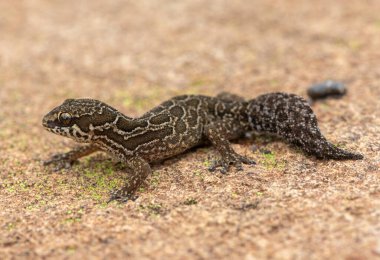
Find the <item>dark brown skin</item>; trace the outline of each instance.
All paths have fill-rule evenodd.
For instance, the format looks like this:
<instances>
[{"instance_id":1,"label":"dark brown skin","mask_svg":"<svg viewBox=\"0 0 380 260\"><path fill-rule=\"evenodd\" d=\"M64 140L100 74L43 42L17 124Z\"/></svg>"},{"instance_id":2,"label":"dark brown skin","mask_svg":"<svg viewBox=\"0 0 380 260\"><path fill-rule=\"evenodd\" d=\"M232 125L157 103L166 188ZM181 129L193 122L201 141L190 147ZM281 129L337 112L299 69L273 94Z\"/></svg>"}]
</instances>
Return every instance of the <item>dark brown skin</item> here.
<instances>
[{"instance_id":1,"label":"dark brown skin","mask_svg":"<svg viewBox=\"0 0 380 260\"><path fill-rule=\"evenodd\" d=\"M279 135L287 141L298 146L307 153L323 159L363 159L362 155L339 149L327 141L318 128L316 117L307 102L302 98L293 94L279 93L272 93L260 96L255 99L247 101L240 97L225 92L215 97L195 95L187 95L175 97L165 102L138 118L130 118L104 103L93 99L69 99L46 115L43 119L43 126L48 130L57 134L69 137L79 142L88 143L67 153L55 155L49 160L44 165L55 163L58 168L67 167L80 158L97 151L105 151L125 163L130 170L131 176L125 186L112 194L110 200L126 201L134 196L136 190L151 172L149 163L177 155L191 148L207 142L212 144L222 156L210 166L211 171L219 170L225 174L231 164L240 171L243 164L256 164L253 160L237 154L232 148L229 141L240 137L247 131L261 131Z\"/></svg>"}]
</instances>

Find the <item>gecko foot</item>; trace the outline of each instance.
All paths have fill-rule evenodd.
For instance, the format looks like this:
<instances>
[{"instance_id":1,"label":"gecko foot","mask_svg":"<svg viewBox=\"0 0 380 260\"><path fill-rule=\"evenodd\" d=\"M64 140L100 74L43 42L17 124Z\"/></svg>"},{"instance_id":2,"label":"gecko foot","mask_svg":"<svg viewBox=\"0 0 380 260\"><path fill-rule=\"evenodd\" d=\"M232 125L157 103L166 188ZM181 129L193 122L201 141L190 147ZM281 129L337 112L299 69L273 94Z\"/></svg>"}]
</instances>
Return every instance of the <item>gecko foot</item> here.
<instances>
[{"instance_id":1,"label":"gecko foot","mask_svg":"<svg viewBox=\"0 0 380 260\"><path fill-rule=\"evenodd\" d=\"M43 161L43 165L45 166L53 164L54 166L55 164L54 170L57 171L61 170L62 169L67 169L71 168L72 165L78 161L76 160L72 160L66 153L62 153L60 154L56 154L54 155L49 159L45 161Z\"/></svg>"},{"instance_id":2,"label":"gecko foot","mask_svg":"<svg viewBox=\"0 0 380 260\"><path fill-rule=\"evenodd\" d=\"M244 156L240 155L236 153L231 153L229 155L217 160L215 160L209 168L209 171L213 172L219 168L220 172L223 174L227 173L228 170L230 165L232 165L239 171L243 170L242 164L254 165L257 163L256 162Z\"/></svg>"},{"instance_id":3,"label":"gecko foot","mask_svg":"<svg viewBox=\"0 0 380 260\"><path fill-rule=\"evenodd\" d=\"M115 200L122 203L126 203L130 200L134 201L139 197L132 192L128 192L125 188L121 188L113 191L111 191L110 197L107 203L109 203Z\"/></svg>"}]
</instances>

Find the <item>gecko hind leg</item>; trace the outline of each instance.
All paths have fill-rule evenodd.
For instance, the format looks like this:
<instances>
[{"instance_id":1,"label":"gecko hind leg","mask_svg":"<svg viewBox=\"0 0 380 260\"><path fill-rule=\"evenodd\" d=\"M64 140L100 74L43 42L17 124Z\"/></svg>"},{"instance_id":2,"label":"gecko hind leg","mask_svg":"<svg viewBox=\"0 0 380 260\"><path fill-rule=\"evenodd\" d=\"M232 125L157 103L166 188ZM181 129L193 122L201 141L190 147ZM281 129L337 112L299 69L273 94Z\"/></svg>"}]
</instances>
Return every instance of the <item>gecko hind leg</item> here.
<instances>
[{"instance_id":1,"label":"gecko hind leg","mask_svg":"<svg viewBox=\"0 0 380 260\"><path fill-rule=\"evenodd\" d=\"M228 136L227 131L223 125L223 122L219 121L211 123L205 127L205 135L211 142L217 149L221 156L219 159L215 160L209 168L210 171L214 171L219 168L221 173L226 173L228 170L230 165L234 165L235 168L239 171L243 169L241 164L248 164L252 165L257 163L254 161L235 152L231 146L230 142L228 140Z\"/></svg>"}]
</instances>

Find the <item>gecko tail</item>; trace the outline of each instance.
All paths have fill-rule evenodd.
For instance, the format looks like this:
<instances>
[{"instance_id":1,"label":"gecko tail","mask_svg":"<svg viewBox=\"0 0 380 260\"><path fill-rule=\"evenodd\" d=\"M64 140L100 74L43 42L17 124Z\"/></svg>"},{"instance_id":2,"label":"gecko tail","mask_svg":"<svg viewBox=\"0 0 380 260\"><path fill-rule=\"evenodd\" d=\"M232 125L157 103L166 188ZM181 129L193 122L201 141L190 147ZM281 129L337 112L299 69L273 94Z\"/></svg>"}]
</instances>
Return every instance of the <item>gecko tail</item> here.
<instances>
[{"instance_id":1,"label":"gecko tail","mask_svg":"<svg viewBox=\"0 0 380 260\"><path fill-rule=\"evenodd\" d=\"M344 150L337 147L332 144L326 140L323 143L321 142L314 151L317 151L314 153L317 158L324 159L347 160L360 160L364 158L362 154L355 153ZM318 147L321 147L321 153L318 153ZM314 152L310 152L311 155Z\"/></svg>"},{"instance_id":2,"label":"gecko tail","mask_svg":"<svg viewBox=\"0 0 380 260\"><path fill-rule=\"evenodd\" d=\"M293 94L281 93L272 93L262 95L248 102L247 113L252 130L273 133L283 138L287 141L299 147L308 154L313 155L321 159L350 160L356 160L363 159L363 155L347 151L339 148L328 141L322 134L318 126L317 120L315 115L308 103L301 97Z\"/></svg>"}]
</instances>

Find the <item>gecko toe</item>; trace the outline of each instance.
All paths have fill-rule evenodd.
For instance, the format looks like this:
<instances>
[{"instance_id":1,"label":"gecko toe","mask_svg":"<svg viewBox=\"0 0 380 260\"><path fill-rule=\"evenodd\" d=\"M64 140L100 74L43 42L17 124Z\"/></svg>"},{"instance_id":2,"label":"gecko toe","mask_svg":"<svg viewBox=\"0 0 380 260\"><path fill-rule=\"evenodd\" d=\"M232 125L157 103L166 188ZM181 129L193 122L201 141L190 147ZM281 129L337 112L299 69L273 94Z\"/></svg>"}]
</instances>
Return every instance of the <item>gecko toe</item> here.
<instances>
[{"instance_id":1,"label":"gecko toe","mask_svg":"<svg viewBox=\"0 0 380 260\"><path fill-rule=\"evenodd\" d=\"M221 166L219 171L221 172L219 173L226 174L228 171L228 166Z\"/></svg>"},{"instance_id":2,"label":"gecko toe","mask_svg":"<svg viewBox=\"0 0 380 260\"><path fill-rule=\"evenodd\" d=\"M238 162L240 162L244 164L251 165L255 165L256 163L255 161L251 159L241 155L237 154L233 157L235 157L234 159Z\"/></svg>"},{"instance_id":3,"label":"gecko toe","mask_svg":"<svg viewBox=\"0 0 380 260\"><path fill-rule=\"evenodd\" d=\"M219 169L220 173L225 174L228 172L229 167L229 163L228 163L224 160L218 159L220 160L214 160L212 164L208 169L211 172L213 172Z\"/></svg>"},{"instance_id":4,"label":"gecko toe","mask_svg":"<svg viewBox=\"0 0 380 260\"><path fill-rule=\"evenodd\" d=\"M135 201L138 197L138 196L130 192L126 192L124 188L123 188L112 191L111 190L110 197L107 202L107 204L113 201L117 201L121 203L126 203L131 200L131 201Z\"/></svg>"},{"instance_id":5,"label":"gecko toe","mask_svg":"<svg viewBox=\"0 0 380 260\"><path fill-rule=\"evenodd\" d=\"M239 161L238 163L234 163L236 164L234 165L237 171L242 171L243 169L243 167L241 163Z\"/></svg>"},{"instance_id":6,"label":"gecko toe","mask_svg":"<svg viewBox=\"0 0 380 260\"><path fill-rule=\"evenodd\" d=\"M228 167L229 169L228 165L220 163L221 162L216 162L218 163L215 163L207 169L211 172L214 172L218 170L220 173L225 174L228 172Z\"/></svg>"},{"instance_id":7,"label":"gecko toe","mask_svg":"<svg viewBox=\"0 0 380 260\"><path fill-rule=\"evenodd\" d=\"M250 165L256 165L256 162L253 160L246 158L244 158L244 161L241 161L245 164Z\"/></svg>"},{"instance_id":8,"label":"gecko toe","mask_svg":"<svg viewBox=\"0 0 380 260\"><path fill-rule=\"evenodd\" d=\"M246 157L242 156L238 154L235 154L213 161L212 165L207 169L212 172L218 170L223 174L227 173L229 169L229 166L234 166L234 168L238 171L242 171L243 169L242 163L243 164L252 165L256 164L256 162Z\"/></svg>"},{"instance_id":9,"label":"gecko toe","mask_svg":"<svg viewBox=\"0 0 380 260\"><path fill-rule=\"evenodd\" d=\"M63 169L68 169L72 167L76 162L78 162L77 160L73 160L69 158L66 154L55 154L49 159L42 162L43 166L55 165L54 166L53 171L59 171Z\"/></svg>"}]
</instances>

